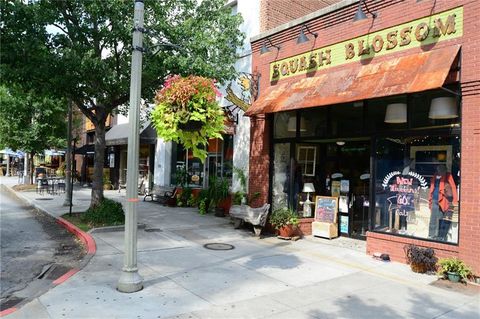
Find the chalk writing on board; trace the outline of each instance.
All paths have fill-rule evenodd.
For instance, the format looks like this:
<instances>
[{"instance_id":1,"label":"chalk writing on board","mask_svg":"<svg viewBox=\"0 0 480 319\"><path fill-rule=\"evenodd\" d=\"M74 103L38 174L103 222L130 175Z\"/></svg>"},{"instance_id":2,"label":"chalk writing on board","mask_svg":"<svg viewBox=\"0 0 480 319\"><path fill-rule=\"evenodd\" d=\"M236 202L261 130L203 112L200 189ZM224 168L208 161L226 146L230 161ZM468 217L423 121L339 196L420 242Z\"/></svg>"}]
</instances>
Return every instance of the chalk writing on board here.
<instances>
[{"instance_id":1,"label":"chalk writing on board","mask_svg":"<svg viewBox=\"0 0 480 319\"><path fill-rule=\"evenodd\" d=\"M336 218L338 210L338 198L336 197L317 196L315 203L315 220L317 221L329 223L336 223Z\"/></svg>"}]
</instances>

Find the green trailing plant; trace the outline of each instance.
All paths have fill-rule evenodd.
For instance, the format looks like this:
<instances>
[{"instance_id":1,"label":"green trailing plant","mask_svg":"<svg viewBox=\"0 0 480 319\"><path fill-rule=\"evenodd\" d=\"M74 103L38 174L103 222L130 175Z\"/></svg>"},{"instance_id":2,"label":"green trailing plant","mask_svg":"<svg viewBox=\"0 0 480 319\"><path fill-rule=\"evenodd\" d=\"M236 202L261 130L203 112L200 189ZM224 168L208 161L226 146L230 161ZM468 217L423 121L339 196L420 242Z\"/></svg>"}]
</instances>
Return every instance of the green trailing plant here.
<instances>
[{"instance_id":1,"label":"green trailing plant","mask_svg":"<svg viewBox=\"0 0 480 319\"><path fill-rule=\"evenodd\" d=\"M206 146L210 138L222 138L221 134L224 130L225 115L223 110L215 98L221 95L215 85L215 81L204 77L191 75L187 77L183 77L176 75L167 79L162 89L157 92L156 97L156 106L152 113L152 119L158 135L165 141L173 141L183 144L185 148L192 150L193 156L198 158L203 162L207 156Z\"/></svg>"},{"instance_id":2,"label":"green trailing plant","mask_svg":"<svg viewBox=\"0 0 480 319\"><path fill-rule=\"evenodd\" d=\"M272 225L273 225L275 229L279 229L285 226L286 226L290 225L294 227L298 226L299 222L299 219L297 214L293 209L285 207L281 207L281 208L274 210L270 216L269 220Z\"/></svg>"},{"instance_id":3,"label":"green trailing plant","mask_svg":"<svg viewBox=\"0 0 480 319\"><path fill-rule=\"evenodd\" d=\"M199 201L199 206L198 204L199 210L199 214L201 215L205 215L207 211L207 203L206 205L207 200L205 199L203 199Z\"/></svg>"},{"instance_id":4,"label":"green trailing plant","mask_svg":"<svg viewBox=\"0 0 480 319\"><path fill-rule=\"evenodd\" d=\"M179 186L183 188L185 188L188 183L188 173L185 167L180 167L182 168L178 168L175 173L176 185Z\"/></svg>"},{"instance_id":5,"label":"green trailing plant","mask_svg":"<svg viewBox=\"0 0 480 319\"><path fill-rule=\"evenodd\" d=\"M463 261L454 257L449 258L443 258L439 260L438 265L439 267L437 273L442 276L446 276L448 272L458 274L462 280L465 280L473 274L471 268L466 265Z\"/></svg>"},{"instance_id":6,"label":"green trailing plant","mask_svg":"<svg viewBox=\"0 0 480 319\"><path fill-rule=\"evenodd\" d=\"M124 212L121 203L105 198L98 204L100 205L88 209L81 218L81 221L86 223L92 226L117 225L124 224L125 218Z\"/></svg>"},{"instance_id":7,"label":"green trailing plant","mask_svg":"<svg viewBox=\"0 0 480 319\"><path fill-rule=\"evenodd\" d=\"M199 209L199 213L203 215L204 214L207 212L208 212L209 206L208 208L209 204L210 201L208 195L208 189L202 189L198 195L196 199L197 204Z\"/></svg>"},{"instance_id":8,"label":"green trailing plant","mask_svg":"<svg viewBox=\"0 0 480 319\"><path fill-rule=\"evenodd\" d=\"M405 256L408 264L410 264L413 271L423 273L427 271L435 271L438 259L435 255L435 251L431 248L427 248L421 247L412 244L404 246Z\"/></svg>"}]
</instances>

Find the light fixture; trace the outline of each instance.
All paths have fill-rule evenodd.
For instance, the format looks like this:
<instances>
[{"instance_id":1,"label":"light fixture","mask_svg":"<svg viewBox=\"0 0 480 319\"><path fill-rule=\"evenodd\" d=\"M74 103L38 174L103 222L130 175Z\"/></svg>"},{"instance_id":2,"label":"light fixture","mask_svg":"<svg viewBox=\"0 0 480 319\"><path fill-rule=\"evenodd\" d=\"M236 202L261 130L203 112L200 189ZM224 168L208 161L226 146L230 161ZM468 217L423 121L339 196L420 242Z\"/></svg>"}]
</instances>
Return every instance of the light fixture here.
<instances>
[{"instance_id":1,"label":"light fixture","mask_svg":"<svg viewBox=\"0 0 480 319\"><path fill-rule=\"evenodd\" d=\"M296 116L290 116L288 122L287 126L287 130L290 132L295 132L296 130ZM300 119L300 132L306 132L307 130L306 120L302 117Z\"/></svg>"},{"instance_id":2,"label":"light fixture","mask_svg":"<svg viewBox=\"0 0 480 319\"><path fill-rule=\"evenodd\" d=\"M377 14L369 10L364 0L360 0L359 3L357 11L353 19L354 22L361 20L367 19L367 17L365 13L363 11L361 7L362 3L364 3L365 7L367 12L371 14L373 19L377 18Z\"/></svg>"},{"instance_id":3,"label":"light fixture","mask_svg":"<svg viewBox=\"0 0 480 319\"><path fill-rule=\"evenodd\" d=\"M406 123L407 121L407 104L403 103L391 103L393 104L388 104L386 110L385 118L384 122L387 123L393 123L397 124L402 123Z\"/></svg>"},{"instance_id":4,"label":"light fixture","mask_svg":"<svg viewBox=\"0 0 480 319\"><path fill-rule=\"evenodd\" d=\"M336 141L336 144L339 146L344 146L345 145L345 141Z\"/></svg>"},{"instance_id":5,"label":"light fixture","mask_svg":"<svg viewBox=\"0 0 480 319\"><path fill-rule=\"evenodd\" d=\"M300 33L297 39L297 44L301 44L309 41L309 38L305 35L304 30L313 35L315 39L318 37L318 33L315 33L311 31L310 30L306 24L303 24L301 28Z\"/></svg>"},{"instance_id":6,"label":"light fixture","mask_svg":"<svg viewBox=\"0 0 480 319\"><path fill-rule=\"evenodd\" d=\"M303 217L311 217L312 215L312 210L311 205L314 203L310 201L310 192L315 192L315 189L313 183L305 183L303 188L302 192L307 193L307 197L304 203L303 204Z\"/></svg>"},{"instance_id":7,"label":"light fixture","mask_svg":"<svg viewBox=\"0 0 480 319\"><path fill-rule=\"evenodd\" d=\"M271 51L269 48L270 46L276 48L278 50L280 50L280 46L276 45L275 45L271 42L270 38L266 38L263 42L262 46L260 50L260 54L262 55L267 53Z\"/></svg>"},{"instance_id":8,"label":"light fixture","mask_svg":"<svg viewBox=\"0 0 480 319\"><path fill-rule=\"evenodd\" d=\"M448 119L457 118L458 116L456 100L454 97L440 97L432 99L429 114L429 119Z\"/></svg>"}]
</instances>

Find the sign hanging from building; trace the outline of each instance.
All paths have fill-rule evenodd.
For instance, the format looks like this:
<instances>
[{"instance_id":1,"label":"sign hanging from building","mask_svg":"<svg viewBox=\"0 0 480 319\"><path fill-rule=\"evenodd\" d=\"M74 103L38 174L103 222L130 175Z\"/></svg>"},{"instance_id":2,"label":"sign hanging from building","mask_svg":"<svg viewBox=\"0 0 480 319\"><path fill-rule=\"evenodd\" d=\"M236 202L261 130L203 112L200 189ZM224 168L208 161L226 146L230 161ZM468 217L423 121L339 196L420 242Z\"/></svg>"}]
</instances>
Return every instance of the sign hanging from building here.
<instances>
[{"instance_id":1,"label":"sign hanging from building","mask_svg":"<svg viewBox=\"0 0 480 319\"><path fill-rule=\"evenodd\" d=\"M431 45L435 43L461 37L463 33L463 6L454 9L422 18L355 38L274 62L270 63L270 80L273 82L296 75L315 73L316 71L352 62L370 59L374 57L422 46Z\"/></svg>"}]
</instances>

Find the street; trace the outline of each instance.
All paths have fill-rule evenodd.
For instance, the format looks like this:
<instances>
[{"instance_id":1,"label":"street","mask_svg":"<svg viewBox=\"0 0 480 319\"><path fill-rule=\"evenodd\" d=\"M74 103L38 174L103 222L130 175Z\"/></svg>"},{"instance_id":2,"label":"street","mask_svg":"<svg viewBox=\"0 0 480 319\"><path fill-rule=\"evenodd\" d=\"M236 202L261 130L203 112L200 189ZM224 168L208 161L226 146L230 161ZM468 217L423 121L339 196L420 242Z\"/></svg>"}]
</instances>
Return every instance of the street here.
<instances>
[{"instance_id":1,"label":"street","mask_svg":"<svg viewBox=\"0 0 480 319\"><path fill-rule=\"evenodd\" d=\"M14 306L21 301L30 299L47 290L53 281L78 263L83 254L82 249L68 232L57 224L53 218L44 215L30 207L23 204L1 185L0 190L0 218L1 248L1 310Z\"/></svg>"}]
</instances>

